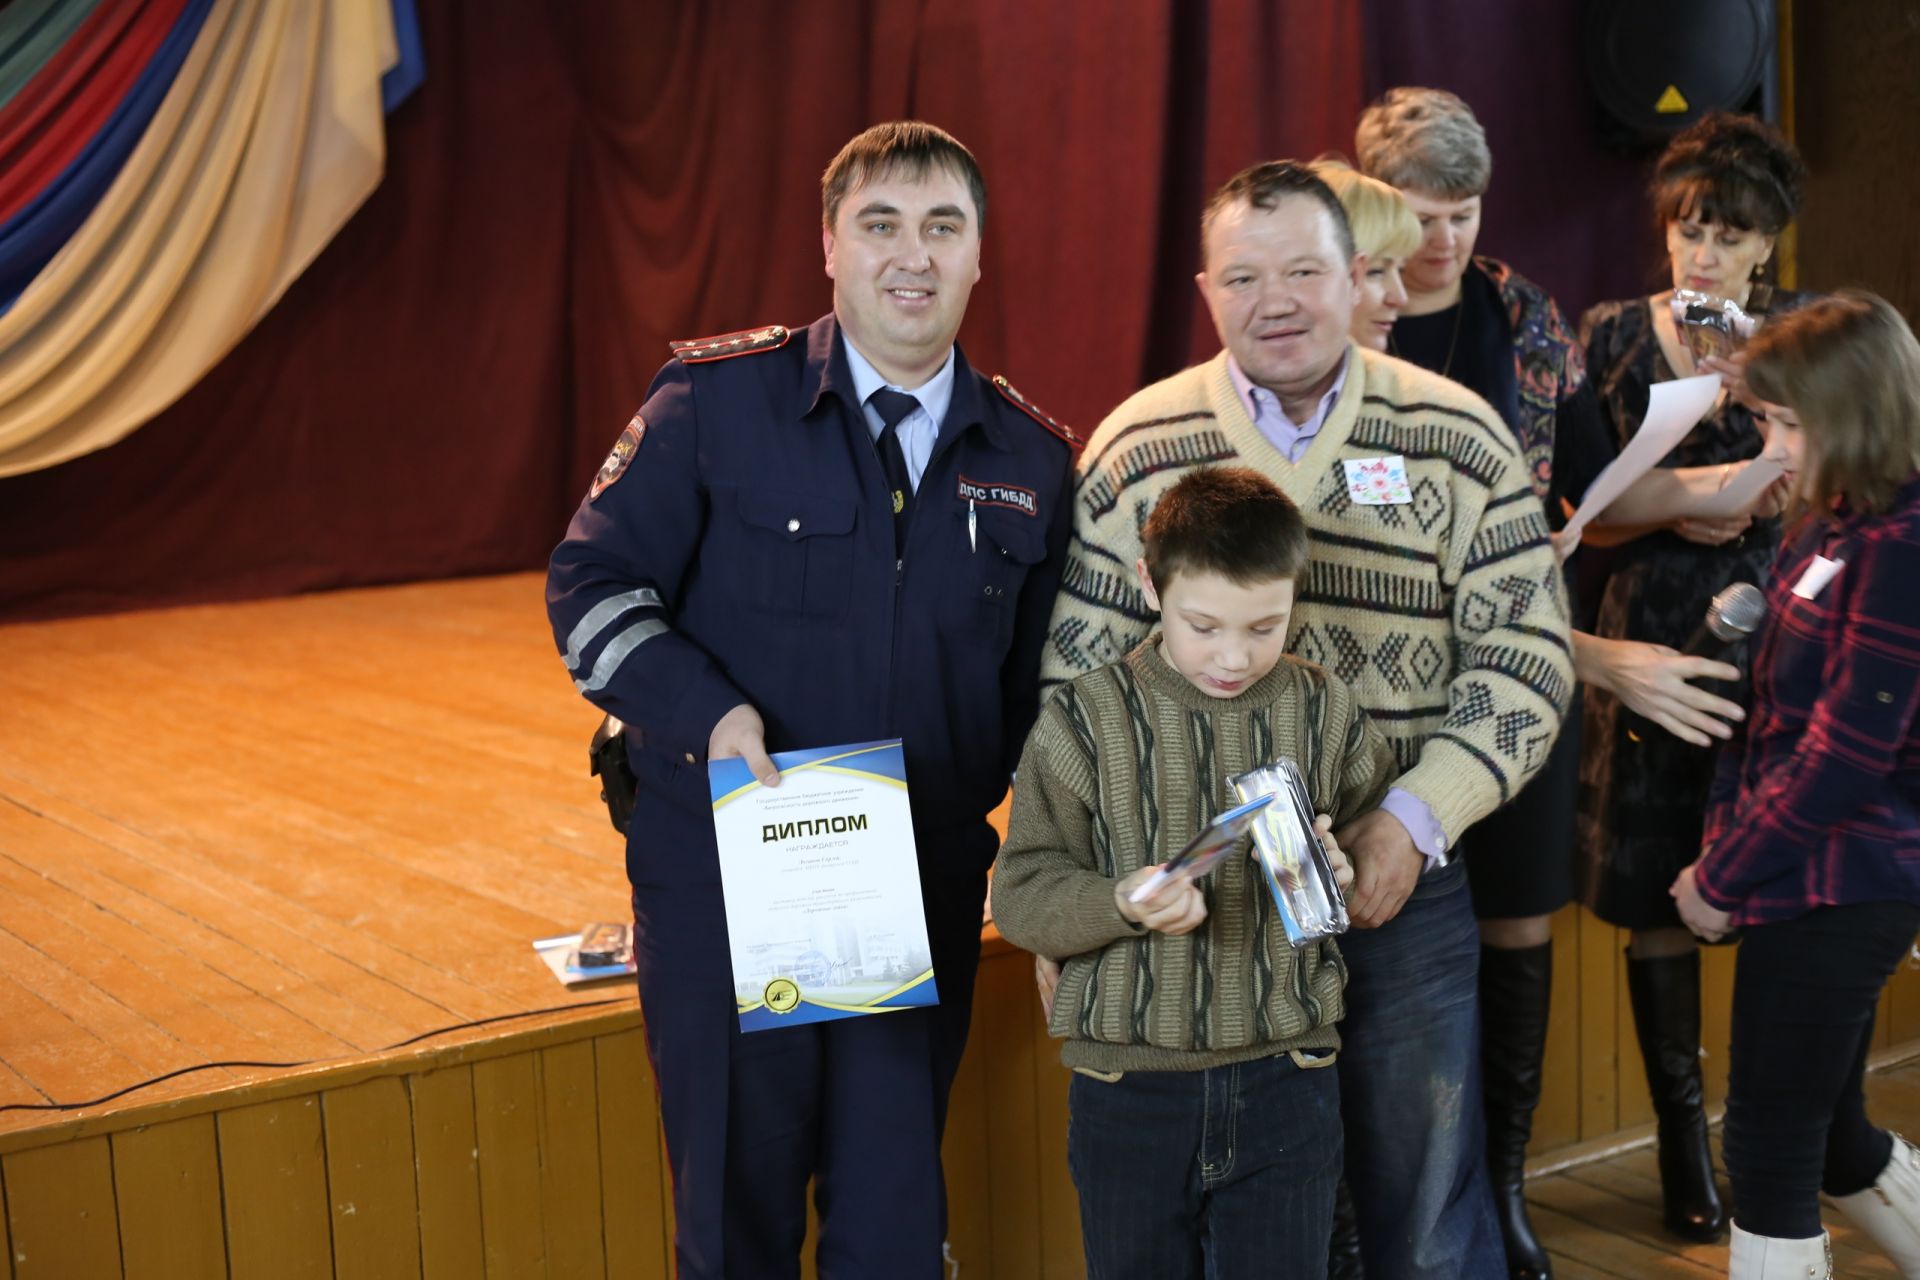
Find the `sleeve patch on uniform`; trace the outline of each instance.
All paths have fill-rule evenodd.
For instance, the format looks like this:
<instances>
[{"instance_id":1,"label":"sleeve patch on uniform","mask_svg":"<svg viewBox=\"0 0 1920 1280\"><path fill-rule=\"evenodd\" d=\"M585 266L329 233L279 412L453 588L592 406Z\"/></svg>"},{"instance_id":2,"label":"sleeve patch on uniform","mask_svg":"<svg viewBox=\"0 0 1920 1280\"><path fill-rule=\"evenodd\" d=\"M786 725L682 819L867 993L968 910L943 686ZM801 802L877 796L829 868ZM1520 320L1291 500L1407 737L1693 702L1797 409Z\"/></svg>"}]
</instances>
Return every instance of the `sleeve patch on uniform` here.
<instances>
[{"instance_id":1,"label":"sleeve patch on uniform","mask_svg":"<svg viewBox=\"0 0 1920 1280\"><path fill-rule=\"evenodd\" d=\"M1002 375L995 375L991 382L1004 398L1076 451L1083 449L1086 442L1074 429L1048 415L1030 401Z\"/></svg>"},{"instance_id":2,"label":"sleeve patch on uniform","mask_svg":"<svg viewBox=\"0 0 1920 1280\"><path fill-rule=\"evenodd\" d=\"M596 500L603 492L622 476L636 454L647 428L643 417L637 412L624 429L593 480L588 497L590 501Z\"/></svg>"}]
</instances>

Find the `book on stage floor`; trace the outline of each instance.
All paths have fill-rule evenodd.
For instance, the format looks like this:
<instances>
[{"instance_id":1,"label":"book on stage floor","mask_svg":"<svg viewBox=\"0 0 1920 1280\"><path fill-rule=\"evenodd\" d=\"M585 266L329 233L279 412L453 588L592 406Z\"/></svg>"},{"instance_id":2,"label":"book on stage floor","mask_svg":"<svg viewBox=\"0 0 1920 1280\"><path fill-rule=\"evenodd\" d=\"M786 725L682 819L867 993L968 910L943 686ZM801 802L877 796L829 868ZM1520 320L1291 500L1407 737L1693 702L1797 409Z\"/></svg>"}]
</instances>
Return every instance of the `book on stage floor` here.
<instances>
[{"instance_id":1,"label":"book on stage floor","mask_svg":"<svg viewBox=\"0 0 1920 1280\"><path fill-rule=\"evenodd\" d=\"M708 768L738 1016L743 1031L757 1031L827 1020L884 1013L939 1003L923 909L903 752L898 739L777 753L771 759L782 775L777 787L764 787L738 757L711 761Z\"/></svg>"},{"instance_id":2,"label":"book on stage floor","mask_svg":"<svg viewBox=\"0 0 1920 1280\"><path fill-rule=\"evenodd\" d=\"M570 986L607 978L634 975L637 971L631 943L631 926L626 924L589 924L580 933L533 941L533 946L543 962L562 983Z\"/></svg>"},{"instance_id":3,"label":"book on stage floor","mask_svg":"<svg viewBox=\"0 0 1920 1280\"><path fill-rule=\"evenodd\" d=\"M1346 932L1350 921L1330 860L1314 828L1314 809L1301 772L1293 759L1282 757L1273 763L1237 776L1230 782L1243 801L1266 795L1274 801L1256 815L1253 824L1254 850L1291 945L1298 947Z\"/></svg>"}]
</instances>

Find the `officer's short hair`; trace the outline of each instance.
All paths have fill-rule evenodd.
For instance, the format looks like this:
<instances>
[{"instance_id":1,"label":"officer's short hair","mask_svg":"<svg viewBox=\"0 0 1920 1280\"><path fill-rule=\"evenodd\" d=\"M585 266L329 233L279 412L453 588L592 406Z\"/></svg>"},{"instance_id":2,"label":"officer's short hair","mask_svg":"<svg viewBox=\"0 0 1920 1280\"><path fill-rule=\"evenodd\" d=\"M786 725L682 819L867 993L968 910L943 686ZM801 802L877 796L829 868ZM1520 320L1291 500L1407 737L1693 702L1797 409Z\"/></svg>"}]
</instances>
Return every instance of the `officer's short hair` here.
<instances>
[{"instance_id":1,"label":"officer's short hair","mask_svg":"<svg viewBox=\"0 0 1920 1280\"><path fill-rule=\"evenodd\" d=\"M1205 467L1188 472L1160 498L1142 529L1143 557L1156 592L1162 592L1179 572L1213 572L1243 587L1300 577L1308 558L1307 527L1298 507L1267 476L1246 467Z\"/></svg>"},{"instance_id":2,"label":"officer's short hair","mask_svg":"<svg viewBox=\"0 0 1920 1280\"><path fill-rule=\"evenodd\" d=\"M1224 208L1242 202L1262 211L1273 211L1284 197L1305 196L1319 201L1333 220L1337 241L1347 262L1352 260L1356 252L1354 237L1343 206L1331 188L1307 165L1289 159L1256 164L1236 174L1214 192L1203 211L1200 225L1202 269L1206 268L1206 238L1212 223Z\"/></svg>"},{"instance_id":3,"label":"officer's short hair","mask_svg":"<svg viewBox=\"0 0 1920 1280\"><path fill-rule=\"evenodd\" d=\"M987 199L984 176L972 153L950 134L936 126L918 121L896 121L873 126L849 141L824 171L822 181L823 224L831 230L845 196L867 183L902 173L919 181L935 168L944 169L965 182L976 208L977 229L984 227Z\"/></svg>"}]
</instances>

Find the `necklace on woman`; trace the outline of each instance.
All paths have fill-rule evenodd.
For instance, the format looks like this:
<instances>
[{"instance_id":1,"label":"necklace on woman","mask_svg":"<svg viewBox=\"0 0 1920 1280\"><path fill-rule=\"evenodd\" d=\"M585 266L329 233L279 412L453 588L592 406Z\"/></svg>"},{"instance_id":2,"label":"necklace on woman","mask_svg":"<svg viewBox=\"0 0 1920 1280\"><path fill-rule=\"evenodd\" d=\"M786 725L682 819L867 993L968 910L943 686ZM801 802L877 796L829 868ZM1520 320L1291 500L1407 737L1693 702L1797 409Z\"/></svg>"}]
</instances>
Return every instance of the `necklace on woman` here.
<instances>
[{"instance_id":1,"label":"necklace on woman","mask_svg":"<svg viewBox=\"0 0 1920 1280\"><path fill-rule=\"evenodd\" d=\"M1442 378L1449 378L1461 330L1464 311L1464 296L1454 307L1454 319L1444 363L1438 372ZM1398 349L1393 332L1390 328L1387 341L1388 353L1398 358L1404 358Z\"/></svg>"}]
</instances>

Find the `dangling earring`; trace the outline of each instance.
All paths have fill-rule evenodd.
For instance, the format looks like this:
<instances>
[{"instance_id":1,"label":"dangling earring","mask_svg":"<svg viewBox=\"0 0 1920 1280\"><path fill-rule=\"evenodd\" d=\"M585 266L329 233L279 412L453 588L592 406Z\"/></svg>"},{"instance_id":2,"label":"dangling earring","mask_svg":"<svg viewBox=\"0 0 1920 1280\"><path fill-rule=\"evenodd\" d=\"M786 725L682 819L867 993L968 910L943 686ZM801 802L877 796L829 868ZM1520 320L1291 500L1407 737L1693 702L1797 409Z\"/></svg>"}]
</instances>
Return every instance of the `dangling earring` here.
<instances>
[{"instance_id":1,"label":"dangling earring","mask_svg":"<svg viewBox=\"0 0 1920 1280\"><path fill-rule=\"evenodd\" d=\"M1771 249L1750 272L1747 312L1752 315L1759 315L1769 310L1774 289L1767 268L1771 259Z\"/></svg>"}]
</instances>

